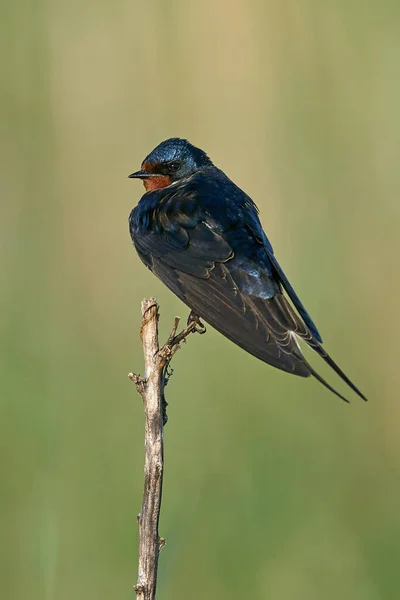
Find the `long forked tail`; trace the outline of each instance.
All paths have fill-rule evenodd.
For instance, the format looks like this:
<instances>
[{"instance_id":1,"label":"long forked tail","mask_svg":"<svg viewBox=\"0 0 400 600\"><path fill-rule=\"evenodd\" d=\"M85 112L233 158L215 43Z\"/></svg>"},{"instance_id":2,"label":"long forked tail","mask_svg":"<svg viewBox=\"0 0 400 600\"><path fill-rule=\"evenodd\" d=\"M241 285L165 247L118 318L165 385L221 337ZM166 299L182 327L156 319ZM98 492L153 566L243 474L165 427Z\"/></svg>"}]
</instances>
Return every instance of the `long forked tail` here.
<instances>
[{"instance_id":1,"label":"long forked tail","mask_svg":"<svg viewBox=\"0 0 400 600\"><path fill-rule=\"evenodd\" d=\"M317 352L325 361L347 384L357 395L365 401L367 401L367 399L363 393L358 389L346 375L323 348L319 347Z\"/></svg>"},{"instance_id":2,"label":"long forked tail","mask_svg":"<svg viewBox=\"0 0 400 600\"><path fill-rule=\"evenodd\" d=\"M307 363L311 373L314 378L316 379L323 385L341 399L347 403L350 401L337 391L325 380Z\"/></svg>"},{"instance_id":3,"label":"long forked tail","mask_svg":"<svg viewBox=\"0 0 400 600\"><path fill-rule=\"evenodd\" d=\"M297 336L321 357L335 372L359 397L366 401L368 400L363 393L359 390L330 356L323 347L319 339L315 335L308 324L304 321L304 317L300 318L288 301L282 295L280 297L281 302L283 298L284 309L286 309L286 314L289 314L295 325L293 332L293 337ZM297 341L298 350L297 357L307 368L310 374L315 378L323 385L337 396L346 402L350 402L343 395L338 392L320 376L308 362L304 356Z\"/></svg>"},{"instance_id":4,"label":"long forked tail","mask_svg":"<svg viewBox=\"0 0 400 600\"><path fill-rule=\"evenodd\" d=\"M324 359L324 360L336 373L357 395L365 401L367 401L367 399L363 393L359 390L335 362L318 342L314 344L309 343L310 347L320 356ZM319 375L307 361L305 361L309 369L311 374L322 384L331 391L337 396L349 404L349 401L342 395L338 392Z\"/></svg>"}]
</instances>

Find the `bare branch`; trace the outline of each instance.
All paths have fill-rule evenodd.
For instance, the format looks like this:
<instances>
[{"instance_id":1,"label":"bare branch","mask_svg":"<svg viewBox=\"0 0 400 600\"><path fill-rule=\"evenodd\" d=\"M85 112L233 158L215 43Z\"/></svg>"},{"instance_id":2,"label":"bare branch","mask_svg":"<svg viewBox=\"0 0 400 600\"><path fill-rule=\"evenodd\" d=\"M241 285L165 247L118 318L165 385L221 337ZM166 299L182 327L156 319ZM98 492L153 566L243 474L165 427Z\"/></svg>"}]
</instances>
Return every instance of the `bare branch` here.
<instances>
[{"instance_id":1,"label":"bare branch","mask_svg":"<svg viewBox=\"0 0 400 600\"><path fill-rule=\"evenodd\" d=\"M145 418L145 450L144 491L141 511L138 517L139 531L139 556L138 581L135 587L137 600L155 600L159 552L165 544L165 540L159 536L158 528L161 505L164 463L163 428L167 420L164 389L169 377L168 370L169 364L173 356L190 333L204 333L205 329L198 317L190 317L186 328L180 333L176 334L180 318L175 319L174 325L165 345L159 350L158 331L159 312L155 297L141 302L142 322L140 331L143 347L145 366L145 378L130 373L129 375L143 399Z\"/></svg>"}]
</instances>

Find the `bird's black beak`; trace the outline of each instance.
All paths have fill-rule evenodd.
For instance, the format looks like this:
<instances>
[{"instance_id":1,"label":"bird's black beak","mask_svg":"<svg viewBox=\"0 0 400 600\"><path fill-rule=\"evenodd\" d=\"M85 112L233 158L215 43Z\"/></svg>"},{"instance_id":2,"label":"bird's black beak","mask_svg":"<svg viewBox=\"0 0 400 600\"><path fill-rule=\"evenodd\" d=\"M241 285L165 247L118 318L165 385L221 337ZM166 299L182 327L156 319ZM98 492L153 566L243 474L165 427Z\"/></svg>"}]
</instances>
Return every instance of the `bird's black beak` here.
<instances>
[{"instance_id":1,"label":"bird's black beak","mask_svg":"<svg viewBox=\"0 0 400 600\"><path fill-rule=\"evenodd\" d=\"M128 178L134 178L145 179L156 175L148 172L142 169L129 175Z\"/></svg>"}]
</instances>

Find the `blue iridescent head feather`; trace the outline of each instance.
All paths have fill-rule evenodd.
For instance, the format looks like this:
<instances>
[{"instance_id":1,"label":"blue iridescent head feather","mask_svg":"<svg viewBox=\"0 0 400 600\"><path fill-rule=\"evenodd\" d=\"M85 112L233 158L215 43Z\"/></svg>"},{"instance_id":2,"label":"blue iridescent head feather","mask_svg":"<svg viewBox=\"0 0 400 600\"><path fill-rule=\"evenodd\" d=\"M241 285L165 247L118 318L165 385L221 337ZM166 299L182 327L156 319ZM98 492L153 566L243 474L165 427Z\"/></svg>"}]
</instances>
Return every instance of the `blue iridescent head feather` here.
<instances>
[{"instance_id":1,"label":"blue iridescent head feather","mask_svg":"<svg viewBox=\"0 0 400 600\"><path fill-rule=\"evenodd\" d=\"M165 172L165 168L172 165L172 171L174 175L173 179L179 179L189 175L204 167L213 166L212 162L204 151L194 146L185 139L177 138L170 138L159 144L144 160L142 164L142 168L150 168L154 173L159 172L163 174Z\"/></svg>"}]
</instances>

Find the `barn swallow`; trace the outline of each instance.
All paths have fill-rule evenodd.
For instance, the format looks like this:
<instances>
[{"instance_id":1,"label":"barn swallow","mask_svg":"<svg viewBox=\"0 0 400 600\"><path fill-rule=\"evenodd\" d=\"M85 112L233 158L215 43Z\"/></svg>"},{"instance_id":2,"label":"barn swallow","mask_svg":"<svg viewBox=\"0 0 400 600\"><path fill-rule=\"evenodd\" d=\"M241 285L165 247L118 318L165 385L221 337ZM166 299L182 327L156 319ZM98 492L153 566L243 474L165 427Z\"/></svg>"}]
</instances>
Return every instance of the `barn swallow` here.
<instances>
[{"instance_id":1,"label":"barn swallow","mask_svg":"<svg viewBox=\"0 0 400 600\"><path fill-rule=\"evenodd\" d=\"M316 372L302 354L298 340L306 342L346 383L362 400L367 399L333 360L322 346L322 339L316 326L294 290L276 258L272 247L261 225L256 204L219 169L213 163L204 151L194 146L184 139L171 138L158 145L144 160L139 171L133 173L128 177L142 179L146 192L129 216L130 233L135 247L143 263L190 308L194 317L203 319L237 345L266 363L287 372L303 377L313 376L328 389L343 400L349 402Z\"/></svg>"}]
</instances>

